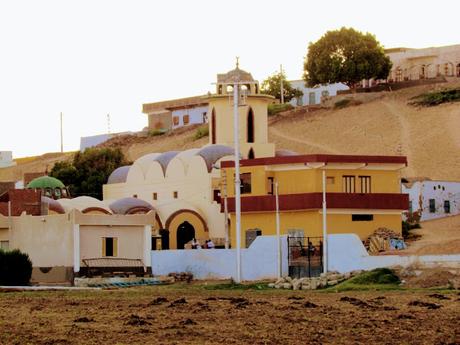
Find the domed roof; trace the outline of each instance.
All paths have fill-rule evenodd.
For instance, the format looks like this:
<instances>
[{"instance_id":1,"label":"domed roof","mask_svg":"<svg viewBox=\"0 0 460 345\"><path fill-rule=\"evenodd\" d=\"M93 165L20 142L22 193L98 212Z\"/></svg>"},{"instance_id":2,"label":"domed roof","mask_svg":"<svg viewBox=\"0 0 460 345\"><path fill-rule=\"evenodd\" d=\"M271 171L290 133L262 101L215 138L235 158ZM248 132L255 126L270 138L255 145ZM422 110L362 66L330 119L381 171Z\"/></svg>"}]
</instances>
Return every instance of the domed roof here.
<instances>
[{"instance_id":1,"label":"domed roof","mask_svg":"<svg viewBox=\"0 0 460 345\"><path fill-rule=\"evenodd\" d=\"M164 174L166 173L166 169L168 165L168 164L176 155L180 153L179 151L170 151L163 153L153 159L153 161L157 161L161 166Z\"/></svg>"},{"instance_id":2,"label":"domed roof","mask_svg":"<svg viewBox=\"0 0 460 345\"><path fill-rule=\"evenodd\" d=\"M208 172L211 172L214 163L224 156L234 155L234 150L228 146L216 144L214 145L210 145L203 148L196 153L203 158L207 166Z\"/></svg>"},{"instance_id":3,"label":"domed roof","mask_svg":"<svg viewBox=\"0 0 460 345\"><path fill-rule=\"evenodd\" d=\"M109 177L107 183L108 184L122 183L126 182L127 177L129 170L131 166L123 166L114 170Z\"/></svg>"},{"instance_id":4,"label":"domed roof","mask_svg":"<svg viewBox=\"0 0 460 345\"><path fill-rule=\"evenodd\" d=\"M234 69L224 74L218 74L217 77L217 83L225 83L244 82L253 82L254 80L251 74L250 73L243 70L239 69L238 64L237 67Z\"/></svg>"},{"instance_id":5,"label":"domed roof","mask_svg":"<svg viewBox=\"0 0 460 345\"><path fill-rule=\"evenodd\" d=\"M109 206L114 214L120 214L122 215L126 214L141 213L146 213L154 209L151 204L141 199L129 197L124 198L112 202Z\"/></svg>"},{"instance_id":6,"label":"domed roof","mask_svg":"<svg viewBox=\"0 0 460 345\"><path fill-rule=\"evenodd\" d=\"M104 202L92 197L86 196L80 196L73 199L60 199L56 201L63 207L66 212L70 212L72 209L76 209L83 213L86 213L90 211L98 211L104 213L110 214L111 213L110 209L106 206Z\"/></svg>"},{"instance_id":7,"label":"domed roof","mask_svg":"<svg viewBox=\"0 0 460 345\"><path fill-rule=\"evenodd\" d=\"M42 196L41 198L41 202L48 205L49 210L53 211L59 214L64 214L65 212L64 208L63 208L59 202L55 200L45 196Z\"/></svg>"},{"instance_id":8,"label":"domed roof","mask_svg":"<svg viewBox=\"0 0 460 345\"><path fill-rule=\"evenodd\" d=\"M32 180L27 186L27 188L32 189L42 189L49 188L53 189L56 188L65 188L65 185L59 180L53 177L49 176L42 176Z\"/></svg>"}]
</instances>

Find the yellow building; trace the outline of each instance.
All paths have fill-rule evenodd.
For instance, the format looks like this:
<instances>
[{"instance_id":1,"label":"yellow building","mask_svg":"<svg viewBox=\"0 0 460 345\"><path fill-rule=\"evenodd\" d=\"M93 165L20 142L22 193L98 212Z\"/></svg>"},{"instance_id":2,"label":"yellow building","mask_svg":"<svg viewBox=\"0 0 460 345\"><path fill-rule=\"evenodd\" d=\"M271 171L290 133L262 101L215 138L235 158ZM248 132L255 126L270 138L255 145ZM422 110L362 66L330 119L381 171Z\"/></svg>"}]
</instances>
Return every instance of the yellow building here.
<instances>
[{"instance_id":1,"label":"yellow building","mask_svg":"<svg viewBox=\"0 0 460 345\"><path fill-rule=\"evenodd\" d=\"M327 226L328 233L355 233L363 240L379 227L389 228L399 233L401 232L401 213L408 207L408 195L400 193L400 170L407 165L406 157L384 156L314 155L297 155L293 156L263 158L240 161L241 185L241 229L242 246L247 246L256 235L276 235L275 182L278 186L281 233L299 237L322 237L322 208L323 170L326 176ZM235 246L235 210L234 188L230 187L229 192L228 205L231 216L231 233L232 245ZM233 186L234 162L222 162L222 175L228 185Z\"/></svg>"},{"instance_id":2,"label":"yellow building","mask_svg":"<svg viewBox=\"0 0 460 345\"><path fill-rule=\"evenodd\" d=\"M208 103L209 133L209 144L200 149L192 149L184 151L173 151L161 153L150 153L137 159L132 165L115 169L103 189L104 201L129 197L139 198L153 205L157 215L156 227L162 229L162 249L183 249L186 243L195 238L202 242L211 238L217 245L223 245L225 240L225 217L220 205L220 162L234 159L232 84L235 82L244 83L240 101L245 105L239 107L240 138L241 156L245 158L271 157L275 156L275 145L268 142L267 105L275 100L272 96L260 94L259 84L251 75L237 66L234 70L217 75L216 94L205 96L202 101Z\"/></svg>"}]
</instances>

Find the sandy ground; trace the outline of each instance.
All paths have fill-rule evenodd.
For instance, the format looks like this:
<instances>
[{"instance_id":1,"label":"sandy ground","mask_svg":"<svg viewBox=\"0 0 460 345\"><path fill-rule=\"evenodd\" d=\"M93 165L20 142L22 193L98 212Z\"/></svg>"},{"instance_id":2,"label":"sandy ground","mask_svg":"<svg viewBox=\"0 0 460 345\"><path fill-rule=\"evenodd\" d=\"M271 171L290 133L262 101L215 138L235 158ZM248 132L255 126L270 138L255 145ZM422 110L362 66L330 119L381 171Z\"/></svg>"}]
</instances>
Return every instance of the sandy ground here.
<instances>
[{"instance_id":1,"label":"sandy ground","mask_svg":"<svg viewBox=\"0 0 460 345\"><path fill-rule=\"evenodd\" d=\"M415 229L411 230L412 233L421 236L420 238L410 244L408 249L403 251L399 251L400 253L421 255L428 254L460 254L460 215L458 215L429 221L421 222L422 229Z\"/></svg>"},{"instance_id":2,"label":"sandy ground","mask_svg":"<svg viewBox=\"0 0 460 345\"><path fill-rule=\"evenodd\" d=\"M0 294L0 344L7 344L240 344L460 344L460 296L455 292L439 294L432 291L414 291L329 293L284 291L277 290L259 291L204 290L203 286L175 286L139 288L94 292L58 292L6 293Z\"/></svg>"},{"instance_id":3,"label":"sandy ground","mask_svg":"<svg viewBox=\"0 0 460 345\"><path fill-rule=\"evenodd\" d=\"M445 104L429 108L419 108L408 105L410 98L429 90L449 86L458 86L458 82L454 83L416 87L394 92L381 92L377 97L373 94L366 95L369 101L357 106L352 106L338 110L323 110L286 117L273 123L269 130L269 141L275 142L277 147L289 149L302 153L325 153L387 155L408 155L408 167L401 172L404 177L428 176L433 179L452 180L460 180L460 134L460 103Z\"/></svg>"}]
</instances>

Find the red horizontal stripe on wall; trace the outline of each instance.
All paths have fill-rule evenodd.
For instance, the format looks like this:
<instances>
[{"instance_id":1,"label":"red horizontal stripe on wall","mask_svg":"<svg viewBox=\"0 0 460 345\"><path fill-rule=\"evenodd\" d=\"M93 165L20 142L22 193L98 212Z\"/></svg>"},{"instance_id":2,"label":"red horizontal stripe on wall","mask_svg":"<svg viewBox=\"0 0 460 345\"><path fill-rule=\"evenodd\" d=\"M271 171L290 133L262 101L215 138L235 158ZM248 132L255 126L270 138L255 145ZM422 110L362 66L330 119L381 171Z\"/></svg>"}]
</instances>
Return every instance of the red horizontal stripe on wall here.
<instances>
[{"instance_id":1,"label":"red horizontal stripe on wall","mask_svg":"<svg viewBox=\"0 0 460 345\"><path fill-rule=\"evenodd\" d=\"M372 193L368 194L354 193L326 193L327 208L344 209L372 209L395 210L407 210L409 202L408 194L390 193ZM322 193L319 192L315 193L290 194L279 196L279 205L281 211L290 211L322 208ZM241 196L241 208L242 212L252 212L275 211L275 195L264 195L262 196ZM235 212L235 198L228 198L228 208L229 212Z\"/></svg>"}]
</instances>

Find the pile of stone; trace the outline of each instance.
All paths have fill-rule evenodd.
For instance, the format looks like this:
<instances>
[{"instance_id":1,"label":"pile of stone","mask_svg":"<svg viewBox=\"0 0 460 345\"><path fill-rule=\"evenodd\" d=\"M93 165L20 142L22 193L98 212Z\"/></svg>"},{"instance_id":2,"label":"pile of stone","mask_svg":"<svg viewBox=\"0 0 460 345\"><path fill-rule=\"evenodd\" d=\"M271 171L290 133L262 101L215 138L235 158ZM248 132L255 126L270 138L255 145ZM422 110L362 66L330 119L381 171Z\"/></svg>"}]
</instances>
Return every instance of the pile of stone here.
<instances>
[{"instance_id":1,"label":"pile of stone","mask_svg":"<svg viewBox=\"0 0 460 345\"><path fill-rule=\"evenodd\" d=\"M359 274L364 271L354 271L343 274L334 271L334 272L323 273L318 277L313 277L295 278L287 277L278 279L275 283L268 284L268 287L279 289L306 290L314 290L327 287L336 285L341 282Z\"/></svg>"}]
</instances>

